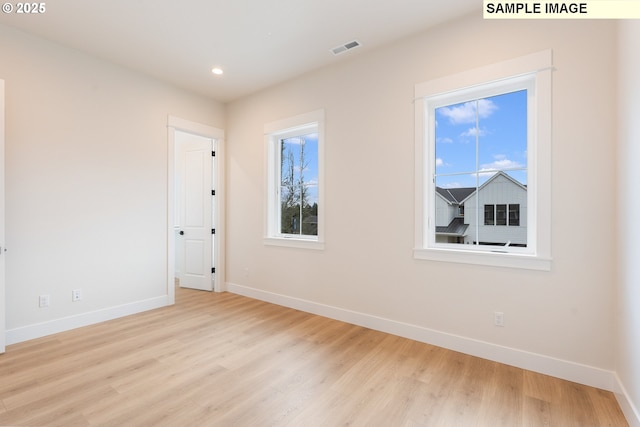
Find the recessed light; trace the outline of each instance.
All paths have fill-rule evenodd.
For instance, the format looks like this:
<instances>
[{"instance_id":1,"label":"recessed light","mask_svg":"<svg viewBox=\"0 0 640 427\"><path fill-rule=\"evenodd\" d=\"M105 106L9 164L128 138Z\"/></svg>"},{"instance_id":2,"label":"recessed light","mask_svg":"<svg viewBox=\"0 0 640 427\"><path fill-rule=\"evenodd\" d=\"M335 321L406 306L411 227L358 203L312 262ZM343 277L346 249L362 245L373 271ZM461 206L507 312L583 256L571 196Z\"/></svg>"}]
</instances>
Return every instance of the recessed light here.
<instances>
[{"instance_id":1,"label":"recessed light","mask_svg":"<svg viewBox=\"0 0 640 427\"><path fill-rule=\"evenodd\" d=\"M215 67L212 69L212 73L216 75L222 75L224 71L219 67Z\"/></svg>"}]
</instances>

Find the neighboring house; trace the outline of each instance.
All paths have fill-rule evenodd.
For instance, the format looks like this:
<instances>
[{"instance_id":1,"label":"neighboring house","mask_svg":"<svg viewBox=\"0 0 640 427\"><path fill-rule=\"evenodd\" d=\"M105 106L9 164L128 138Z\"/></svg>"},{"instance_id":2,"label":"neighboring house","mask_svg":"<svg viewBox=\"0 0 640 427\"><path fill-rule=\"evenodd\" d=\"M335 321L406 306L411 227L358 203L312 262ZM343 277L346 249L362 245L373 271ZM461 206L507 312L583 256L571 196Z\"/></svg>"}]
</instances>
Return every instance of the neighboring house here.
<instances>
[{"instance_id":1,"label":"neighboring house","mask_svg":"<svg viewBox=\"0 0 640 427\"><path fill-rule=\"evenodd\" d=\"M447 189L436 186L436 243L449 243L494 245L527 246L527 187L503 172L497 172L488 180L477 189L473 187Z\"/></svg>"}]
</instances>

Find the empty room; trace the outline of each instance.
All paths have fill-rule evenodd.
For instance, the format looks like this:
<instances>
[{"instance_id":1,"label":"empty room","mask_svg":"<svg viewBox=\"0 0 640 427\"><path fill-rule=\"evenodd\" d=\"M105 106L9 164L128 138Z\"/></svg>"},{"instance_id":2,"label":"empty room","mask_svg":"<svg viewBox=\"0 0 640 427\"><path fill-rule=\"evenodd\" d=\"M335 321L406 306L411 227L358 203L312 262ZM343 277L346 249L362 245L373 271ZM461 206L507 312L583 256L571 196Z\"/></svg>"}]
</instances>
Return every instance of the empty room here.
<instances>
[{"instance_id":1,"label":"empty room","mask_svg":"<svg viewBox=\"0 0 640 427\"><path fill-rule=\"evenodd\" d=\"M0 20L0 425L23 426L640 426L640 223L640 205L634 189L640 182L640 81L640 14L635 1L609 2L620 9L598 9L604 2L509 3L474 0L437 1L291 0L93 1L61 0L37 3L4 2Z\"/></svg>"}]
</instances>

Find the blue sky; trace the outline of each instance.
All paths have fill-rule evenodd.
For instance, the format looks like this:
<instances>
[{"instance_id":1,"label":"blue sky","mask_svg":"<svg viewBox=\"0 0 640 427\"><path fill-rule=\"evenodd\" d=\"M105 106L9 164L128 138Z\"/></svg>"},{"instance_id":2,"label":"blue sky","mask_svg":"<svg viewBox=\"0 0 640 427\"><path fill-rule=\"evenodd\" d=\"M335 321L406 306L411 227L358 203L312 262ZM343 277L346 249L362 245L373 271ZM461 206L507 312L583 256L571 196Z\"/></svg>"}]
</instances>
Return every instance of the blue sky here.
<instances>
[{"instance_id":1,"label":"blue sky","mask_svg":"<svg viewBox=\"0 0 640 427\"><path fill-rule=\"evenodd\" d=\"M527 162L527 115L526 111L527 97L526 90L438 108L435 113L436 123L436 185L446 188L471 187L476 186L476 177L478 176L480 185L498 170L526 168ZM523 184L527 184L526 171L512 171L506 172ZM476 135L478 140L478 154L476 163ZM476 109L478 120L476 124Z\"/></svg>"}]
</instances>

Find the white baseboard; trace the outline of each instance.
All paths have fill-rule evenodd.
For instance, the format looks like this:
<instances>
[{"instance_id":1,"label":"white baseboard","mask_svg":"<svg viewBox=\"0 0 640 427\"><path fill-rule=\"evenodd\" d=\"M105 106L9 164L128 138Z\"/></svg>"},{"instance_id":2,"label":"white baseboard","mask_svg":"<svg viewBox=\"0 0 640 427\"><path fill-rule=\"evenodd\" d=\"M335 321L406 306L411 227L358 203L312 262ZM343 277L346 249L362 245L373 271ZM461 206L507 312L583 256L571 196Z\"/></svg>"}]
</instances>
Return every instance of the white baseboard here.
<instances>
[{"instance_id":1,"label":"white baseboard","mask_svg":"<svg viewBox=\"0 0 640 427\"><path fill-rule=\"evenodd\" d=\"M343 309L297 298L287 296L227 282L227 290L233 293L322 316L426 343L482 358L578 383L614 392L617 383L614 372L573 362L494 344L470 338L451 334L367 314Z\"/></svg>"},{"instance_id":2,"label":"white baseboard","mask_svg":"<svg viewBox=\"0 0 640 427\"><path fill-rule=\"evenodd\" d=\"M621 408L630 427L640 427L640 411L634 404L622 382L616 373L615 375L616 383L616 388L614 391L617 400Z\"/></svg>"},{"instance_id":3,"label":"white baseboard","mask_svg":"<svg viewBox=\"0 0 640 427\"><path fill-rule=\"evenodd\" d=\"M8 330L6 332L6 344L9 345L81 327L86 326L121 317L169 305L169 298L167 295L117 306L49 321Z\"/></svg>"}]
</instances>

